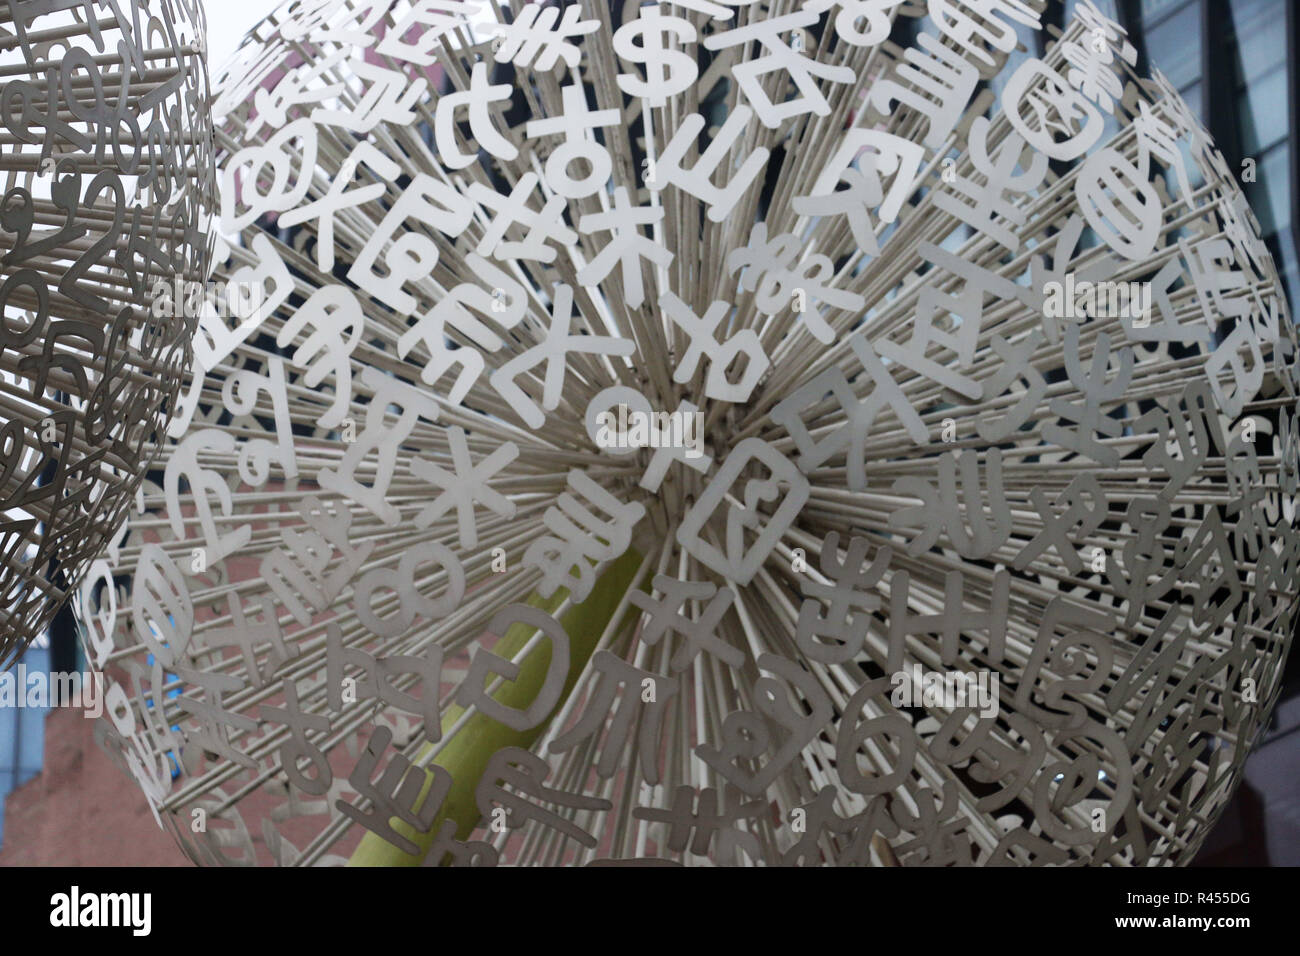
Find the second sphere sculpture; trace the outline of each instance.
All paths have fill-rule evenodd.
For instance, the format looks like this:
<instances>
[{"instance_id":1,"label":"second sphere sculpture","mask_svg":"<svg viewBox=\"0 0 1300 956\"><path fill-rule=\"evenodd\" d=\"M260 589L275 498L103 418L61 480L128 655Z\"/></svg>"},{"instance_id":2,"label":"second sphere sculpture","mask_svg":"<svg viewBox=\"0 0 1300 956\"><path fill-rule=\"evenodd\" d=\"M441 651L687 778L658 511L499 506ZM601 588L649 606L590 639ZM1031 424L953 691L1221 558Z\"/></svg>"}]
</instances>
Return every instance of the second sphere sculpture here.
<instances>
[{"instance_id":1,"label":"second sphere sculpture","mask_svg":"<svg viewBox=\"0 0 1300 956\"><path fill-rule=\"evenodd\" d=\"M119 532L176 403L201 300L196 287L207 275L214 188L203 17L198 0L88 0L84 3L10 3L0 13L0 421L0 665L7 665L44 630L102 553L115 554Z\"/></svg>"}]
</instances>

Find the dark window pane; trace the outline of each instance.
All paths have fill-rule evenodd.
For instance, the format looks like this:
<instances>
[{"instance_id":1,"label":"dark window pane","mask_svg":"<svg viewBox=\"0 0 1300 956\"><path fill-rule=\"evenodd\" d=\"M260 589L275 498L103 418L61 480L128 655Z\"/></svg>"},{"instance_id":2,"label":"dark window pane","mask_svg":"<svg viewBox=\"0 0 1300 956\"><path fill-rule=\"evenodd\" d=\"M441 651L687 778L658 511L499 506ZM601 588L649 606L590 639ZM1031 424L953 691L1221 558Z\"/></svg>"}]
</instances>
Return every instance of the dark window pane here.
<instances>
[{"instance_id":1,"label":"dark window pane","mask_svg":"<svg viewBox=\"0 0 1300 956\"><path fill-rule=\"evenodd\" d=\"M1237 99L1237 121L1242 139L1242 146L1245 155L1258 155L1285 138L1287 134L1287 74L1284 66L1253 82Z\"/></svg>"},{"instance_id":2,"label":"dark window pane","mask_svg":"<svg viewBox=\"0 0 1300 956\"><path fill-rule=\"evenodd\" d=\"M1245 195L1260 224L1263 235L1268 236L1289 225L1290 184L1288 177L1288 146L1283 142L1267 152L1257 160L1256 182L1243 184Z\"/></svg>"},{"instance_id":3,"label":"dark window pane","mask_svg":"<svg viewBox=\"0 0 1300 956\"><path fill-rule=\"evenodd\" d=\"M1119 19L1117 7L1115 0L1092 0L1094 7L1103 15L1113 21L1118 23ZM1079 4L1078 0L1067 0L1066 4L1067 22L1073 17Z\"/></svg>"},{"instance_id":4,"label":"dark window pane","mask_svg":"<svg viewBox=\"0 0 1300 956\"><path fill-rule=\"evenodd\" d=\"M1193 113L1205 124L1205 119L1203 107L1202 85L1199 81L1179 90L1180 95L1186 102Z\"/></svg>"},{"instance_id":5,"label":"dark window pane","mask_svg":"<svg viewBox=\"0 0 1300 956\"><path fill-rule=\"evenodd\" d=\"M1279 269L1284 283L1289 301L1290 311L1293 321L1297 318L1300 307L1300 263L1298 263L1294 245L1290 242L1288 236L1279 236L1279 244L1282 261L1275 263Z\"/></svg>"},{"instance_id":6,"label":"dark window pane","mask_svg":"<svg viewBox=\"0 0 1300 956\"><path fill-rule=\"evenodd\" d=\"M1235 42L1240 52L1234 71L1236 81L1248 83L1277 67L1285 65L1286 57L1285 7L1284 0L1231 0L1231 19Z\"/></svg>"},{"instance_id":7,"label":"dark window pane","mask_svg":"<svg viewBox=\"0 0 1300 956\"><path fill-rule=\"evenodd\" d=\"M1142 0L1140 8L1141 19L1144 25L1149 25L1180 7L1188 5L1189 0Z\"/></svg>"},{"instance_id":8,"label":"dark window pane","mask_svg":"<svg viewBox=\"0 0 1300 956\"><path fill-rule=\"evenodd\" d=\"M1149 61L1152 67L1164 73L1176 88L1181 88L1201 78L1201 54L1200 5L1193 2L1146 31L1146 49ZM1151 22L1144 18L1144 23Z\"/></svg>"}]
</instances>

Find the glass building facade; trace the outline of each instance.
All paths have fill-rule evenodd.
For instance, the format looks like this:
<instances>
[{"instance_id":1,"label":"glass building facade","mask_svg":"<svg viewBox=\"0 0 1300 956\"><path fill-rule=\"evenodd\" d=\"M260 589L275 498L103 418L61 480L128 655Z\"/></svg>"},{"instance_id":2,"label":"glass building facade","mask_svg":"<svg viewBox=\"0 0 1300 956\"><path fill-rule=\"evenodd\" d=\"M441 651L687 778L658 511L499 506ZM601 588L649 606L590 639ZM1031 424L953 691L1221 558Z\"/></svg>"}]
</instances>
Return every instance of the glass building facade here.
<instances>
[{"instance_id":1,"label":"glass building facade","mask_svg":"<svg viewBox=\"0 0 1300 956\"><path fill-rule=\"evenodd\" d=\"M1241 171L1244 192L1260 223L1266 244L1285 283L1293 320L1300 308L1300 169L1296 145L1297 113L1298 10L1296 0L1110 0L1097 5L1106 9L1125 27L1139 52L1139 70L1144 73L1153 68L1163 72L1205 124L1230 168ZM1073 2L1052 6L1072 8Z\"/></svg>"}]
</instances>

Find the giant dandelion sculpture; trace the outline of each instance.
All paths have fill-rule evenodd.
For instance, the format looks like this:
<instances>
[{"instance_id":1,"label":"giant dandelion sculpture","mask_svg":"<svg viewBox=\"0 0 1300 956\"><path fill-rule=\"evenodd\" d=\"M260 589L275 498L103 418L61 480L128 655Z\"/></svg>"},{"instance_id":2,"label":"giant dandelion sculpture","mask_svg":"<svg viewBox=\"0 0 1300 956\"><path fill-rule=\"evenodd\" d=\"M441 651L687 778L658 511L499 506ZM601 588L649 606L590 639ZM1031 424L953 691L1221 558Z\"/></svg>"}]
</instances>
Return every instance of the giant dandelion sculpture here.
<instances>
[{"instance_id":1,"label":"giant dandelion sculpture","mask_svg":"<svg viewBox=\"0 0 1300 956\"><path fill-rule=\"evenodd\" d=\"M206 276L215 186L201 7L191 0L9 3L0 12L0 390L0 664L8 665L43 632L99 555L114 544L174 407L195 329L195 317L182 309L154 310L154 287L191 288Z\"/></svg>"},{"instance_id":2,"label":"giant dandelion sculpture","mask_svg":"<svg viewBox=\"0 0 1300 956\"><path fill-rule=\"evenodd\" d=\"M1227 799L1274 699L1289 637L1296 566L1296 341L1275 271L1230 169L1165 79L1140 79L1124 32L1086 2L1064 31L1042 27L1035 3L867 0L493 6L459 1L355 5L334 1L288 5L258 26L225 72L217 105L222 240L214 280L228 284L200 327L177 426L124 539L80 604L91 652L111 676L103 738L195 861L241 864L544 864L647 860L702 864L1151 864L1190 860Z\"/></svg>"}]
</instances>

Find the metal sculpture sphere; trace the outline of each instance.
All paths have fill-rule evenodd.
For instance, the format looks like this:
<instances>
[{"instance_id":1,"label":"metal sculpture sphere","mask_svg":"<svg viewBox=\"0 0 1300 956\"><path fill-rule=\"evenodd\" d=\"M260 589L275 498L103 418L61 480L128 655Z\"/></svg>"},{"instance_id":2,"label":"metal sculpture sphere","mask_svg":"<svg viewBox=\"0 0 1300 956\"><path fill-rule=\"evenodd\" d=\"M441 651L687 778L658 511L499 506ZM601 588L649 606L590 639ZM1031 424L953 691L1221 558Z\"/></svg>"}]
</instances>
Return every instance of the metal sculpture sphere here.
<instances>
[{"instance_id":1,"label":"metal sculpture sphere","mask_svg":"<svg viewBox=\"0 0 1300 956\"><path fill-rule=\"evenodd\" d=\"M174 407L196 326L173 292L206 279L215 188L201 9L197 2L161 0L86 3L11 3L0 18L0 288L0 554L0 663L8 664L46 628L104 550L111 552Z\"/></svg>"},{"instance_id":2,"label":"metal sculpture sphere","mask_svg":"<svg viewBox=\"0 0 1300 956\"><path fill-rule=\"evenodd\" d=\"M1213 823L1274 700L1294 612L1297 337L1255 220L1202 127L1163 78L1139 79L1125 34L1089 5L1035 57L1039 4L844 2L510 5L441 1L435 4L291 4L259 25L222 79L219 101L223 308L202 325L181 422L97 596L81 606L101 661L110 658L114 712L103 733L195 861L252 864L670 861L692 864L1150 864L1188 861Z\"/></svg>"}]
</instances>

